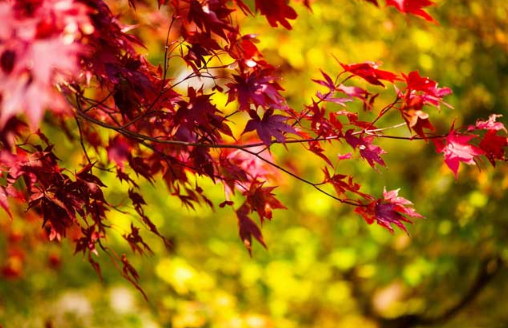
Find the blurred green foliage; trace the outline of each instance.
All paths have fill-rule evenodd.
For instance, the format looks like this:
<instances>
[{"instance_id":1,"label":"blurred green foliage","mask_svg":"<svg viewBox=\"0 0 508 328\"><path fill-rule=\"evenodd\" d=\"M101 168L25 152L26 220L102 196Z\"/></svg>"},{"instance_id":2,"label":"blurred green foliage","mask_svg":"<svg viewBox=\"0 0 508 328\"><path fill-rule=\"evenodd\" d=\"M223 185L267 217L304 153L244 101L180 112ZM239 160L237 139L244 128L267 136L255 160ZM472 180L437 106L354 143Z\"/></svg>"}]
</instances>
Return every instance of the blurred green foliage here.
<instances>
[{"instance_id":1,"label":"blurred green foliage","mask_svg":"<svg viewBox=\"0 0 508 328\"><path fill-rule=\"evenodd\" d=\"M385 141L387 169L379 172L351 165L345 166L343 171L356 174L367 191L401 188L401 194L413 201L427 220L417 222L410 228L411 238L400 232L392 235L377 226L369 226L347 208L280 173L280 187L275 190L290 210L276 212L273 221L265 224L263 230L269 249L265 250L256 245L251 259L237 236L236 220L228 210L201 208L193 211L182 208L178 201L163 193L163 184L144 185L145 200L151 205L147 213L166 235L172 236L175 246L170 254L158 240L146 235L156 254L148 257L131 256L134 266L140 270L141 284L150 299L146 303L136 290L121 278L107 258L100 258L104 279L102 283L91 267L65 243L33 246L27 239L20 245L31 252L21 278L0 280L0 322L5 328L44 327L133 327L288 328L299 327L414 327L396 320L410 316L438 317L458 303L468 294L482 270L488 274L496 271L496 260L508 261L507 167L489 168L489 163L480 163L480 169L463 167L456 182L432 146L419 141ZM245 33L257 33L261 42L258 46L270 62L280 65L284 78L282 82L292 106L298 109L310 101L318 86L310 80L319 77L319 69L334 75L340 68L333 56L342 62L381 61L386 69L403 72L415 70L453 89L454 95L447 99L455 108L430 113L440 121L436 129L445 133L454 118L456 125L471 124L478 117L486 118L492 113L507 114L508 94L508 4L505 0L438 1L431 13L441 25L432 25L418 18L404 16L392 8L379 9L364 1L340 0L319 0L312 5L313 13L295 3L299 15L291 32L267 27L262 17L242 20ZM502 268L472 299L446 320L428 323L433 327L506 327L508 316L504 302L508 287L507 268ZM120 213L111 213L120 234L109 241L118 252L129 252L120 235L132 218ZM2 227L15 232L40 229L39 223L31 224L18 218L12 222L2 219ZM301 174L319 180L320 158L306 158ZM115 191L123 186L107 177L108 197L114 204L124 201ZM223 201L223 190L203 180L202 185L217 203ZM279 159L299 158L299 145L274 152ZM379 89L378 107L390 101L395 91ZM401 122L396 114L382 123L388 126ZM68 151L72 148L64 143L59 151ZM5 236L0 245L5 254Z\"/></svg>"}]
</instances>

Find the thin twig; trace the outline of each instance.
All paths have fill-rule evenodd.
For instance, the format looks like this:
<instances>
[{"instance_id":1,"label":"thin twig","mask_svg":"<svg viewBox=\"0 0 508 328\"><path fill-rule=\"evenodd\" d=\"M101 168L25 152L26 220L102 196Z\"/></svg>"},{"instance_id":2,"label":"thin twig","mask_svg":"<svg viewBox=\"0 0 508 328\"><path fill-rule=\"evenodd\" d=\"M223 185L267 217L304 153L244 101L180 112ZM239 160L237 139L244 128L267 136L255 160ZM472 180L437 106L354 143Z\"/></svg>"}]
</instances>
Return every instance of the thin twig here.
<instances>
[{"instance_id":1,"label":"thin twig","mask_svg":"<svg viewBox=\"0 0 508 328\"><path fill-rule=\"evenodd\" d=\"M273 162L263 157L259 154L251 151L247 149L241 149L241 150L250 154L258 158L268 164L298 180L313 187L320 192L342 203L355 206L368 206L357 202L346 199L342 199L335 196L326 191L318 186L319 184L314 183L304 178L303 178L296 174Z\"/></svg>"}]
</instances>

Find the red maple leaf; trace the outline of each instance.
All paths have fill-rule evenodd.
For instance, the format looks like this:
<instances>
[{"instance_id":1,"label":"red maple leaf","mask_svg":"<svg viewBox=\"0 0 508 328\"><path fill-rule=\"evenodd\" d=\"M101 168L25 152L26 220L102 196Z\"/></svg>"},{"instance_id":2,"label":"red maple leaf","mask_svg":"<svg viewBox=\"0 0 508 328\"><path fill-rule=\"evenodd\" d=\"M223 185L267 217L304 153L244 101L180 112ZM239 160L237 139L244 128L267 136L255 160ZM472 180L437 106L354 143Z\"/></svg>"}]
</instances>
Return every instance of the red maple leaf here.
<instances>
[{"instance_id":1,"label":"red maple leaf","mask_svg":"<svg viewBox=\"0 0 508 328\"><path fill-rule=\"evenodd\" d=\"M229 46L225 46L232 58L239 60L247 61L251 59L256 56L260 55L259 51L255 44L259 42L257 39L255 34L240 35L238 31L234 32L230 33L229 32L228 37L230 44Z\"/></svg>"},{"instance_id":2,"label":"red maple leaf","mask_svg":"<svg viewBox=\"0 0 508 328\"><path fill-rule=\"evenodd\" d=\"M272 27L277 27L279 23L287 29L289 30L293 29L287 19L297 19L297 14L295 10L287 4L287 0L255 0L256 10L261 12L262 15L266 16L269 23Z\"/></svg>"},{"instance_id":3,"label":"red maple leaf","mask_svg":"<svg viewBox=\"0 0 508 328\"><path fill-rule=\"evenodd\" d=\"M421 95L422 99L421 100L423 104L431 104L439 107L439 103L442 103L451 108L451 106L441 101L443 97L451 94L452 90L447 87L439 88L437 82L432 80L429 78L420 76L419 71L411 71L408 75L402 74L406 82L408 90L412 91L419 91ZM415 94L412 92L408 93L411 94Z\"/></svg>"},{"instance_id":4,"label":"red maple leaf","mask_svg":"<svg viewBox=\"0 0 508 328\"><path fill-rule=\"evenodd\" d=\"M478 135L461 135L454 131L452 126L452 130L447 137L445 143L441 140L434 140L437 152L444 154L445 162L450 169L454 172L456 179L458 178L458 172L460 162L470 165L475 165L474 157L484 154L483 150L470 144L469 141Z\"/></svg>"},{"instance_id":5,"label":"red maple leaf","mask_svg":"<svg viewBox=\"0 0 508 328\"><path fill-rule=\"evenodd\" d=\"M482 130L487 130L483 138L479 144L479 146L485 153L485 155L492 165L495 166L495 160L505 160L505 149L508 145L508 139L505 137L497 135L498 131L504 130L505 132L507 131L503 123L499 122L496 122L497 118L503 116L496 114L492 114L487 121L479 120L476 122L475 126L469 126L467 131L472 131L477 129Z\"/></svg>"},{"instance_id":6,"label":"red maple leaf","mask_svg":"<svg viewBox=\"0 0 508 328\"><path fill-rule=\"evenodd\" d=\"M272 220L272 209L287 209L279 200L274 197L275 195L271 192L277 187L263 187L264 182L255 181L251 185L249 190L243 193L247 197L247 201L253 210L257 212L260 218L261 224L265 219Z\"/></svg>"},{"instance_id":7,"label":"red maple leaf","mask_svg":"<svg viewBox=\"0 0 508 328\"><path fill-rule=\"evenodd\" d=\"M492 165L495 166L495 159L501 160L505 160L505 149L508 145L508 140L506 137L498 136L496 130L488 130L478 146L485 152L485 155Z\"/></svg>"},{"instance_id":8,"label":"red maple leaf","mask_svg":"<svg viewBox=\"0 0 508 328\"><path fill-rule=\"evenodd\" d=\"M423 129L427 129L432 131L436 130L429 120L429 114L421 110L403 106L401 109L402 116L406 123L409 129L414 131L417 135L422 137L427 141L427 136Z\"/></svg>"},{"instance_id":9,"label":"red maple leaf","mask_svg":"<svg viewBox=\"0 0 508 328\"><path fill-rule=\"evenodd\" d=\"M286 108L285 100L279 92L284 90L277 81L278 77L274 76L274 68L267 68L265 69L257 69L253 72L239 75L233 75L235 82L226 84L229 88L228 92L228 99L227 103L229 103L236 99L238 100L240 106L240 110L247 110L251 108L251 104L257 107L260 106L264 108L270 107L279 108Z\"/></svg>"},{"instance_id":10,"label":"red maple leaf","mask_svg":"<svg viewBox=\"0 0 508 328\"><path fill-rule=\"evenodd\" d=\"M270 146L271 144L271 138L273 137L280 143L284 143L285 139L284 132L290 133L297 134L296 130L292 127L284 122L288 120L288 117L280 115L273 115L274 110L271 108L265 112L262 120L258 115L256 111L252 110L249 111L249 115L251 116L251 120L248 121L245 129L242 134L255 130L262 141L265 145Z\"/></svg>"},{"instance_id":11,"label":"red maple leaf","mask_svg":"<svg viewBox=\"0 0 508 328\"><path fill-rule=\"evenodd\" d=\"M367 223L371 224L375 221L379 225L387 229L393 233L392 223L407 233L407 230L403 223L413 223L406 217L420 218L424 218L423 216L416 212L412 206L412 202L402 197L398 196L398 189L386 192L386 188L383 193L383 199L379 199L370 203L366 206L356 207L355 212L361 215L365 219Z\"/></svg>"},{"instance_id":12,"label":"red maple leaf","mask_svg":"<svg viewBox=\"0 0 508 328\"><path fill-rule=\"evenodd\" d=\"M365 63L351 64L346 64L340 63L344 70L345 71L362 78L371 84L375 85L384 86L384 84L380 80L388 81L392 83L397 80L401 80L397 75L391 72L383 70L378 69L379 65L373 62L363 62Z\"/></svg>"},{"instance_id":13,"label":"red maple leaf","mask_svg":"<svg viewBox=\"0 0 508 328\"><path fill-rule=\"evenodd\" d=\"M398 10L403 13L410 14L421 17L430 22L437 23L427 12L422 9L423 8L434 5L435 3L429 0L386 0L387 6L394 6Z\"/></svg>"},{"instance_id":14,"label":"red maple leaf","mask_svg":"<svg viewBox=\"0 0 508 328\"><path fill-rule=\"evenodd\" d=\"M346 195L346 192L351 192L356 194L368 200L372 200L373 199L370 195L360 192L361 185L353 181L353 177L351 176L339 174L331 174L326 167L323 170L325 177L323 183L330 183L334 188L338 196ZM351 158L350 155L352 154L342 155L347 158Z\"/></svg>"},{"instance_id":15,"label":"red maple leaf","mask_svg":"<svg viewBox=\"0 0 508 328\"><path fill-rule=\"evenodd\" d=\"M245 202L236 212L238 221L239 229L239 235L248 251L252 256L252 236L261 244L266 248L267 247L264 240L261 232L259 228L253 220L248 217L250 210L249 206Z\"/></svg>"},{"instance_id":16,"label":"red maple leaf","mask_svg":"<svg viewBox=\"0 0 508 328\"><path fill-rule=\"evenodd\" d=\"M425 134L424 129L435 130L431 122L430 123L428 113L422 111L423 105L432 105L439 108L441 103L449 107L453 107L442 101L443 97L452 93L451 89L447 88L448 87L439 88L437 82L434 81L427 77L423 77L416 71L411 71L408 75L402 74L403 78L405 79L407 86L404 92L398 90L398 95L404 102L400 109L402 115L409 129L415 131L420 136L426 139L427 135Z\"/></svg>"}]
</instances>

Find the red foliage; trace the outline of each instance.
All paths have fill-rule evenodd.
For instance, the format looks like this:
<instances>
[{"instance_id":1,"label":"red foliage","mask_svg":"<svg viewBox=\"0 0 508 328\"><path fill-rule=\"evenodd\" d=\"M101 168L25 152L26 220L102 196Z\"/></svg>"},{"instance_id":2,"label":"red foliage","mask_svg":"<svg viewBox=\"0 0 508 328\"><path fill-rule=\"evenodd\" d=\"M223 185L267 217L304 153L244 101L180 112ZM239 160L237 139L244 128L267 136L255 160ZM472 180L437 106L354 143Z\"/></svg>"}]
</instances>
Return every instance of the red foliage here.
<instances>
[{"instance_id":1,"label":"red foliage","mask_svg":"<svg viewBox=\"0 0 508 328\"><path fill-rule=\"evenodd\" d=\"M145 213L146 202L137 177L152 183L162 178L169 194L191 209L200 204L215 206L193 177L201 176L225 187L225 201L218 206L232 208L238 220L239 234L248 250L252 251L252 237L266 247L260 228L250 217L256 212L261 223L273 217L273 210L287 208L273 192L282 172L351 207L369 223L375 222L393 232L392 223L404 230L409 217L421 217L397 191L385 192L379 199L363 192L357 178L337 173L337 161L356 160L354 153L340 154L340 144L348 145L373 168L387 165L382 157L385 152L377 143L388 127L379 127L380 119L393 108L399 110L408 128L416 134L401 140L432 139L457 177L459 163L474 164L478 157L484 156L493 164L505 160L506 130L495 115L465 130L454 129L445 135L428 134L434 130L427 107L438 107L452 90L438 87L436 82L415 72L401 74L379 69L377 63L340 64L341 70L333 74L321 72L322 79L313 80L327 91L317 91L314 98L300 110L289 107L280 84L280 71L265 60L256 45L257 36L243 33L234 16L237 10L251 16L253 10L240 0L160 0L154 5L170 17L163 37L153 34L164 50L163 62L154 65L138 52L144 42L129 31L135 28L121 22L122 16L112 11L105 0L53 0L19 1L0 2L0 182L0 207L10 216L19 216L19 206L24 203L29 209L26 215L39 217L48 240L72 239L76 252L82 252L100 276L100 266L93 258L100 252L107 252L123 276L138 288L138 274L125 255L118 255L107 246L106 237L111 230L107 220L109 209L124 210L121 205L110 204L105 197L103 176L109 174L126 184L125 195L142 227L133 226L122 234L134 254L152 252L140 235L141 228L159 237L168 248L172 245ZM299 161L278 163L271 154L271 148L281 144L288 148L297 142L326 162L322 183L315 183L295 173ZM45 129L48 123L58 126L83 154L80 168L68 168L54 153L61 140L49 140L38 128ZM291 30L290 21L298 16L288 0L255 0L255 8L274 28L279 24ZM426 0L387 0L387 5L396 7L400 11L434 21L424 9L434 3ZM13 250L2 269L4 276L16 277L22 273L23 258ZM379 86L395 85L394 102L379 109L376 103ZM190 68L186 77L169 76L169 62L178 58ZM358 114L347 106L355 100L377 116L372 122L361 121ZM214 103L214 93L223 93L234 110L224 114ZM230 126L245 119L247 113L250 117L241 135L235 135ZM210 81L210 86L191 84L183 91L176 87L195 79ZM132 9L150 6L146 1L129 0ZM360 79L370 83L363 88L351 81ZM49 258L51 265L58 266L60 258ZM331 105L341 105L342 111L329 110ZM337 145L331 157L327 144ZM211 66L211 61L218 58L221 65ZM77 130L69 129L70 124L77 124Z\"/></svg>"}]
</instances>

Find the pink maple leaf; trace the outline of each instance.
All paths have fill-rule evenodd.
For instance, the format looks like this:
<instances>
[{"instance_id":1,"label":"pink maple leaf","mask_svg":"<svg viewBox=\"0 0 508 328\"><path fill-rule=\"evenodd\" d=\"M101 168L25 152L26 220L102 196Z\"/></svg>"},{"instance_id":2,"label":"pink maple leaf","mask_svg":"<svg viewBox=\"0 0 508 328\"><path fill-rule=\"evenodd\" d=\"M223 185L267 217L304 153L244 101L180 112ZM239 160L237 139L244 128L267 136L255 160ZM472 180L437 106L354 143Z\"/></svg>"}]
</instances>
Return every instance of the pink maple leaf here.
<instances>
[{"instance_id":1,"label":"pink maple leaf","mask_svg":"<svg viewBox=\"0 0 508 328\"><path fill-rule=\"evenodd\" d=\"M475 157L484 154L483 150L470 144L469 141L477 137L477 135L461 135L454 131L452 126L452 130L447 137L445 143L441 140L433 140L436 147L436 152L444 154L445 162L450 169L454 172L456 179L458 178L458 170L461 162L470 165L475 165Z\"/></svg>"},{"instance_id":2,"label":"pink maple leaf","mask_svg":"<svg viewBox=\"0 0 508 328\"><path fill-rule=\"evenodd\" d=\"M475 126L471 126L467 129L470 130L478 129L483 130L493 130L497 131L502 130L507 131L507 130L502 122L496 122L497 118L502 117L502 115L496 114L492 114L487 121L478 120Z\"/></svg>"},{"instance_id":3,"label":"pink maple leaf","mask_svg":"<svg viewBox=\"0 0 508 328\"><path fill-rule=\"evenodd\" d=\"M24 4L20 2L19 6L9 2L0 4L0 18L2 22L0 29L0 93L1 97L0 104L1 113L0 122L0 127L6 124L10 118L18 114L25 113L32 127L36 129L46 109L59 113L67 110L67 103L60 93L56 90L55 86L64 80L76 76L79 72L79 59L84 51L84 47L80 40L84 34L89 34L94 31L89 19L87 7L72 0L42 0L32 4ZM33 19L24 19L22 10L24 5L33 7Z\"/></svg>"}]
</instances>

